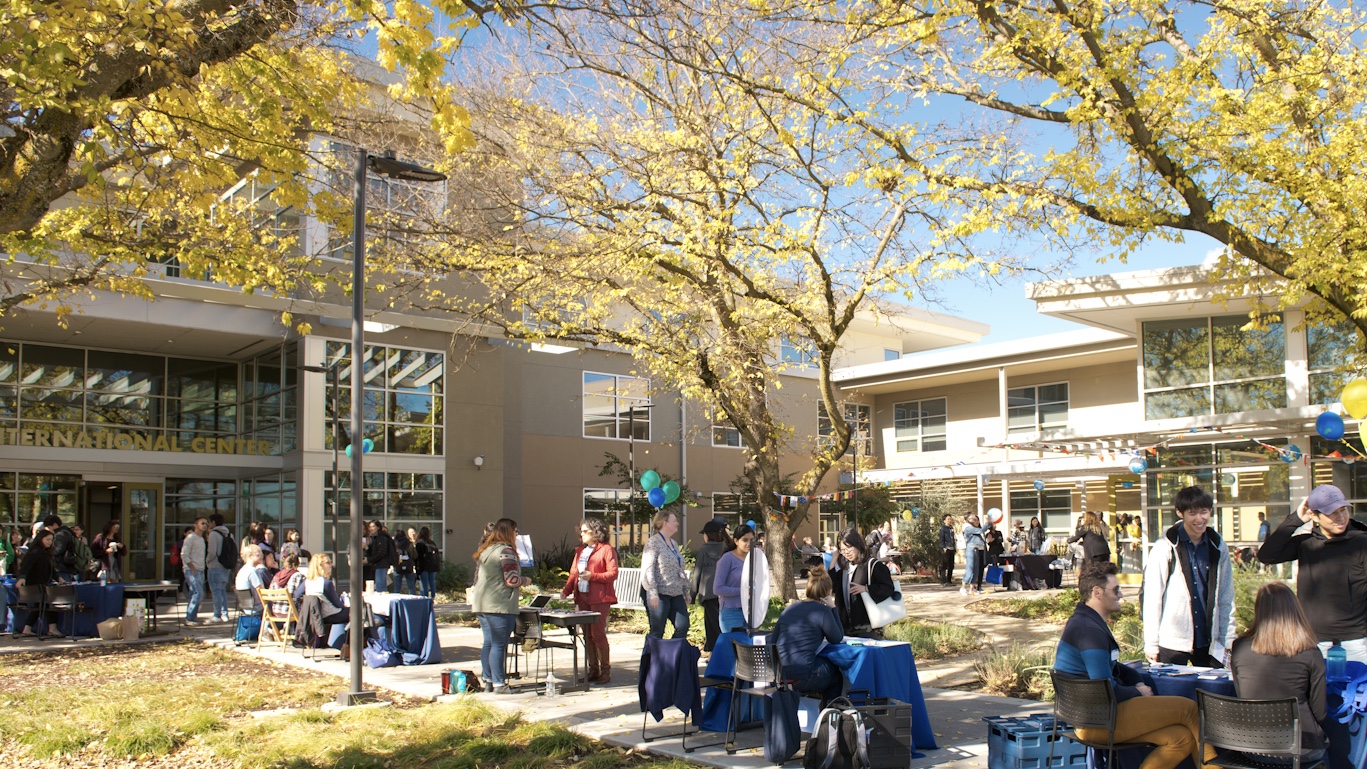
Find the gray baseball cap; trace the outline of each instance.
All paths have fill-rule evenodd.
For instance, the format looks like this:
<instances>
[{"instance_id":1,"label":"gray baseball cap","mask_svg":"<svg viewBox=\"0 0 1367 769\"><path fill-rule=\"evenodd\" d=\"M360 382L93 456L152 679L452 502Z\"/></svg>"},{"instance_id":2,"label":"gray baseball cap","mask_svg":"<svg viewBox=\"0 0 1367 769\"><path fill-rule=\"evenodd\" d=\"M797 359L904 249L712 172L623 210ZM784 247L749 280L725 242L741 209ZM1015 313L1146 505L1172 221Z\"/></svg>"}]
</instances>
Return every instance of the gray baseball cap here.
<instances>
[{"instance_id":1,"label":"gray baseball cap","mask_svg":"<svg viewBox=\"0 0 1367 769\"><path fill-rule=\"evenodd\" d=\"M1331 514L1348 504L1345 496L1341 490L1335 486L1328 484L1315 487L1309 495L1307 505L1312 510L1324 514Z\"/></svg>"}]
</instances>

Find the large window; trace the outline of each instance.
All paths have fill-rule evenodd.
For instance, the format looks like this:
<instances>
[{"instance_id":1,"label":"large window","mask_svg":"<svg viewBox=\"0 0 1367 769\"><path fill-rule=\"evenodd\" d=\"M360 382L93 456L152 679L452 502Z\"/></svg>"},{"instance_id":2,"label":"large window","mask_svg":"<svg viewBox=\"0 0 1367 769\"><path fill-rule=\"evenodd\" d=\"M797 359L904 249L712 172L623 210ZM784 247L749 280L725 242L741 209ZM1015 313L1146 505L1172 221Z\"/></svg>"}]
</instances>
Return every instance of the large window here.
<instances>
[{"instance_id":1,"label":"large window","mask_svg":"<svg viewBox=\"0 0 1367 769\"><path fill-rule=\"evenodd\" d=\"M385 523L391 536L398 531L427 526L436 541L440 541L444 526L443 475L438 473L402 473L364 472L362 480L363 495L362 512L364 521L378 520ZM339 515L336 543L344 550L350 540L349 515L351 500L349 471L340 471L336 476L341 489L335 489L331 472L324 473L327 500L336 498ZM323 519L325 528L323 540L327 549L337 549L333 539L331 515L325 515Z\"/></svg>"},{"instance_id":2,"label":"large window","mask_svg":"<svg viewBox=\"0 0 1367 769\"><path fill-rule=\"evenodd\" d=\"M60 515L66 524L77 520L81 476L71 475L18 473L0 471L0 534L8 537L11 531L17 529L27 538L32 532L32 525L52 514ZM92 538L95 533L87 533Z\"/></svg>"},{"instance_id":3,"label":"large window","mask_svg":"<svg viewBox=\"0 0 1367 769\"><path fill-rule=\"evenodd\" d=\"M1290 513L1290 466L1277 455L1250 441L1222 444L1187 444L1159 449L1146 475L1148 486L1148 519L1144 528L1151 540L1177 521L1171 503L1178 490L1197 484L1212 494L1217 507L1210 523L1227 542L1256 542L1259 524L1258 513L1275 522L1283 520ZM1285 442L1273 440L1266 443L1277 445Z\"/></svg>"},{"instance_id":4,"label":"large window","mask_svg":"<svg viewBox=\"0 0 1367 769\"><path fill-rule=\"evenodd\" d=\"M372 440L375 452L439 455L444 454L443 406L444 380L444 357L443 353L382 346L367 346L363 358L363 437ZM352 372L349 344L331 341L327 345L327 366L337 366L341 402L328 411L324 444L332 448L333 431L332 416L334 410L341 418L340 430L342 446L350 445L350 403Z\"/></svg>"},{"instance_id":5,"label":"large window","mask_svg":"<svg viewBox=\"0 0 1367 769\"><path fill-rule=\"evenodd\" d=\"M246 521L239 521L237 514L238 482L230 480L209 480L178 478L167 478L165 482L165 517L163 539L163 574L173 574L174 570L170 563L171 543L183 540L185 529L191 526L198 517L208 518L215 513L222 515L236 542L241 543L246 532ZM278 541L283 541L283 529L277 531Z\"/></svg>"},{"instance_id":6,"label":"large window","mask_svg":"<svg viewBox=\"0 0 1367 769\"><path fill-rule=\"evenodd\" d=\"M1360 343L1356 330L1346 322L1307 327L1307 339L1309 380L1309 404L1314 405L1327 405L1339 401L1343 387L1350 378L1337 371L1338 367L1351 360Z\"/></svg>"},{"instance_id":7,"label":"large window","mask_svg":"<svg viewBox=\"0 0 1367 769\"><path fill-rule=\"evenodd\" d=\"M1007 530L1019 519L1028 527L1032 517L1038 517L1045 529L1055 533L1072 533L1072 491L1067 488L1047 487L1043 490L1035 490L1031 484L1023 484L1021 489L1013 484L1010 497L1011 521L1002 529Z\"/></svg>"},{"instance_id":8,"label":"large window","mask_svg":"<svg viewBox=\"0 0 1367 769\"><path fill-rule=\"evenodd\" d=\"M1146 418L1151 420L1274 409L1287 407L1284 328L1279 318L1267 319L1264 328L1244 328L1250 323L1244 315L1150 322L1143 323L1143 354Z\"/></svg>"},{"instance_id":9,"label":"large window","mask_svg":"<svg viewBox=\"0 0 1367 769\"><path fill-rule=\"evenodd\" d=\"M749 520L755 520L757 525L762 526L763 518L759 506L755 504L753 495L747 493L727 492L713 492L712 499L713 517L719 517L724 520L729 531L734 531L737 526Z\"/></svg>"},{"instance_id":10,"label":"large window","mask_svg":"<svg viewBox=\"0 0 1367 769\"><path fill-rule=\"evenodd\" d=\"M1312 460L1312 487L1325 484L1335 485L1342 491L1352 506L1353 514L1359 520L1367 520L1367 461L1346 462L1336 458ZM1336 451L1343 455L1354 456L1364 449L1360 435L1346 436L1343 442L1329 441L1316 437L1311 439L1311 456L1326 457ZM1343 443L1350 443L1352 448L1345 448ZM1274 527L1278 521L1273 521Z\"/></svg>"},{"instance_id":11,"label":"large window","mask_svg":"<svg viewBox=\"0 0 1367 769\"><path fill-rule=\"evenodd\" d=\"M298 420L298 376L297 343L289 343L246 362L243 366L243 388L240 412L244 437L265 442L272 447L272 454L288 454L296 449L296 428Z\"/></svg>"},{"instance_id":12,"label":"large window","mask_svg":"<svg viewBox=\"0 0 1367 769\"><path fill-rule=\"evenodd\" d=\"M894 436L896 452L938 451L947 449L947 403L945 398L938 398L894 404Z\"/></svg>"},{"instance_id":13,"label":"large window","mask_svg":"<svg viewBox=\"0 0 1367 769\"><path fill-rule=\"evenodd\" d=\"M872 424L871 415L873 410L869 405L850 403L841 403L841 409L846 423L852 432L847 453L856 453L860 456L868 457L873 455ZM820 444L826 447L833 442L833 425L827 413L824 403L818 403L818 433Z\"/></svg>"},{"instance_id":14,"label":"large window","mask_svg":"<svg viewBox=\"0 0 1367 769\"><path fill-rule=\"evenodd\" d=\"M215 209L215 215L222 217L225 212L250 218L251 228L262 242L269 245L278 245L286 255L302 254L303 227L298 209L291 206L281 206L272 196L279 185L261 183L253 173L243 180L223 197Z\"/></svg>"},{"instance_id":15,"label":"large window","mask_svg":"<svg viewBox=\"0 0 1367 769\"><path fill-rule=\"evenodd\" d=\"M809 340L788 335L781 335L779 341L779 358L782 363L804 367L814 367L818 365L819 361L815 348Z\"/></svg>"},{"instance_id":16,"label":"large window","mask_svg":"<svg viewBox=\"0 0 1367 769\"><path fill-rule=\"evenodd\" d=\"M711 443L713 447L747 448L746 444L739 430L732 425L725 417L719 414L714 414L712 418L711 431Z\"/></svg>"},{"instance_id":17,"label":"large window","mask_svg":"<svg viewBox=\"0 0 1367 769\"><path fill-rule=\"evenodd\" d=\"M1034 433L1042 430L1066 427L1068 422L1069 401L1068 382L1008 389L1007 395L1008 409L1008 433Z\"/></svg>"},{"instance_id":18,"label":"large window","mask_svg":"<svg viewBox=\"0 0 1367 769\"><path fill-rule=\"evenodd\" d=\"M588 437L626 439L630 436L637 440L649 441L651 434L650 384L648 379L624 375L583 372L583 436Z\"/></svg>"},{"instance_id":19,"label":"large window","mask_svg":"<svg viewBox=\"0 0 1367 769\"><path fill-rule=\"evenodd\" d=\"M612 543L615 548L620 548L623 528L630 526L631 492L625 489L607 488L585 488L583 494L583 516L599 518L607 523L612 534Z\"/></svg>"}]
</instances>

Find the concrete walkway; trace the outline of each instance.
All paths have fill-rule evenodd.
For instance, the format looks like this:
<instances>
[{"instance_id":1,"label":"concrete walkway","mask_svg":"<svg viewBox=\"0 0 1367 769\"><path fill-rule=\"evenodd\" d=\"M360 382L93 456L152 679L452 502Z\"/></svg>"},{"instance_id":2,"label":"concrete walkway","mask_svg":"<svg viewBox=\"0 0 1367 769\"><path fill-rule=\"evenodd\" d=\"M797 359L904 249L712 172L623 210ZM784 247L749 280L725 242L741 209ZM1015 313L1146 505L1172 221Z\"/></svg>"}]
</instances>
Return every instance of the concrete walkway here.
<instances>
[{"instance_id":1,"label":"concrete walkway","mask_svg":"<svg viewBox=\"0 0 1367 769\"><path fill-rule=\"evenodd\" d=\"M721 746L701 747L686 755L677 736L683 721L678 711L668 711L664 722L650 725L648 733L663 737L647 744L641 740L642 720L635 687L643 635L616 633L610 635L613 651L613 684L551 698L539 695L540 686L512 695L475 694L533 720L556 720L581 733L621 747L639 749L708 766L754 768L769 766L762 758L762 732L757 729L741 733L737 744L751 748L729 757ZM978 654L917 664L926 704L939 747L913 762L910 769L929 767L986 767L986 716L1017 715L1051 711L1047 703L990 696L965 689L977 683L971 667ZM931 585L907 585L904 590L911 616L965 625L983 632L990 647L1004 649L1015 643L1031 646L1055 644L1060 627L1026 620L983 614L964 608L969 601L954 589ZM440 697L440 671L454 669L479 670L480 630L443 624L438 631L444 653L442 665L364 669L364 685L430 701ZM313 662L296 650L264 649L260 652L231 644L232 625L212 625L184 629L183 636L280 663L337 675L340 692L349 676L349 667L333 654ZM12 641L0 639L0 651L56 651L63 648L96 646L100 641ZM571 659L567 650L548 650L558 671L567 677ZM1009 597L1038 597L1046 593L998 593L977 600L993 600ZM534 670L536 655L522 656L523 672L544 678ZM702 733L697 740L702 746L721 742L721 734ZM438 613L448 613L461 607L439 606Z\"/></svg>"}]
</instances>

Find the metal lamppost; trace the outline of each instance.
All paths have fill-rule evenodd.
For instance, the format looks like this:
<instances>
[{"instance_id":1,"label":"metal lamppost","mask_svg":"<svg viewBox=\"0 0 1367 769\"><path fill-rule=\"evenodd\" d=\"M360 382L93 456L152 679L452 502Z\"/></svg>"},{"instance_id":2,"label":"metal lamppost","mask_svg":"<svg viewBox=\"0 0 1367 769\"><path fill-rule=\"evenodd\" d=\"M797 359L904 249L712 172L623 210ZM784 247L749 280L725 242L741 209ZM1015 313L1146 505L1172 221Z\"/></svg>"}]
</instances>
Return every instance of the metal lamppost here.
<instances>
[{"instance_id":1,"label":"metal lamppost","mask_svg":"<svg viewBox=\"0 0 1367 769\"><path fill-rule=\"evenodd\" d=\"M403 181L438 182L447 179L446 174L387 156L373 156L358 147L354 176L352 315L351 322L351 433L352 444L350 478L351 489L349 562L350 566L350 641L352 652L350 667L350 690L338 694L338 703L347 706L375 700L375 692L363 690L363 582L362 576L363 474L363 408L364 386L362 367L364 347L365 275L364 268L367 171L372 170L379 175Z\"/></svg>"}]
</instances>

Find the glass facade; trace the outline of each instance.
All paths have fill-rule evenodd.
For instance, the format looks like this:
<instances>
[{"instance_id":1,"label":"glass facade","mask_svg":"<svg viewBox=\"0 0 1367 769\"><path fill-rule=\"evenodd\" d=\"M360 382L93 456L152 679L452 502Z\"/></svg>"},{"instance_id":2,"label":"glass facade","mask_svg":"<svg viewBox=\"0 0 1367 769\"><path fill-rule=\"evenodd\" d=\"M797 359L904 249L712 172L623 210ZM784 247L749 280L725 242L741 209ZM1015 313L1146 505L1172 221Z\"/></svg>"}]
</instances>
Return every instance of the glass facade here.
<instances>
[{"instance_id":1,"label":"glass facade","mask_svg":"<svg viewBox=\"0 0 1367 769\"><path fill-rule=\"evenodd\" d=\"M1183 445L1160 449L1147 474L1148 490L1146 532L1151 540L1177 521L1170 503L1177 491L1187 486L1198 485L1209 491L1216 502L1211 524L1227 542L1256 542L1259 525L1259 512L1272 522L1282 521L1291 510L1290 487L1290 466L1276 454L1252 442L1245 441L1236 443ZM1281 445L1286 441L1267 441L1271 445Z\"/></svg>"},{"instance_id":2,"label":"glass facade","mask_svg":"<svg viewBox=\"0 0 1367 769\"><path fill-rule=\"evenodd\" d=\"M1263 327L1251 327L1246 316L1221 317L1144 322L1142 339L1146 419L1153 420L1284 408L1288 405L1285 372L1285 332L1280 318L1265 319Z\"/></svg>"},{"instance_id":3,"label":"glass facade","mask_svg":"<svg viewBox=\"0 0 1367 769\"><path fill-rule=\"evenodd\" d=\"M1068 382L1008 389L1008 433L1031 433L1047 429L1066 427L1068 423L1069 400Z\"/></svg>"},{"instance_id":4,"label":"glass facade","mask_svg":"<svg viewBox=\"0 0 1367 769\"><path fill-rule=\"evenodd\" d=\"M1314 405L1328 405L1339 401L1343 387L1352 378L1339 372L1338 368L1353 359L1360 344L1356 330L1346 322L1341 324L1310 326L1306 329L1309 378L1309 404Z\"/></svg>"},{"instance_id":5,"label":"glass facade","mask_svg":"<svg viewBox=\"0 0 1367 769\"><path fill-rule=\"evenodd\" d=\"M364 382L363 411L364 436L374 443L373 451L381 453L443 455L444 451L443 409L445 360L443 353L382 346L367 346L363 357L362 378ZM324 443L329 450L333 444L333 414L339 415L342 446L350 445L352 363L349 344L329 340L326 347L327 367L337 367L340 403L327 410Z\"/></svg>"},{"instance_id":6,"label":"glass facade","mask_svg":"<svg viewBox=\"0 0 1367 769\"><path fill-rule=\"evenodd\" d=\"M650 381L645 378L585 371L583 375L583 436L587 437L627 439L630 435L635 440L651 441Z\"/></svg>"},{"instance_id":7,"label":"glass facade","mask_svg":"<svg viewBox=\"0 0 1367 769\"><path fill-rule=\"evenodd\" d=\"M852 403L842 403L841 408L844 419L851 429L850 445L846 452L851 454L856 453L863 458L873 456L872 423L872 406ZM821 445L830 445L833 433L833 426L826 411L824 403L818 403L818 437Z\"/></svg>"},{"instance_id":8,"label":"glass facade","mask_svg":"<svg viewBox=\"0 0 1367 769\"><path fill-rule=\"evenodd\" d=\"M12 530L18 530L27 538L31 533L33 524L52 514L60 515L65 522L76 520L79 508L80 476L76 475L20 473L0 471L0 527L7 538Z\"/></svg>"},{"instance_id":9,"label":"glass facade","mask_svg":"<svg viewBox=\"0 0 1367 769\"><path fill-rule=\"evenodd\" d=\"M1340 441L1328 441L1315 436L1311 441L1311 456L1325 457L1336 451L1348 459L1316 459L1311 462L1311 487L1330 483L1343 491L1352 508L1354 517L1362 521L1367 521L1367 459L1363 459L1361 453L1364 448L1360 435L1351 435Z\"/></svg>"}]
</instances>

